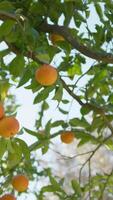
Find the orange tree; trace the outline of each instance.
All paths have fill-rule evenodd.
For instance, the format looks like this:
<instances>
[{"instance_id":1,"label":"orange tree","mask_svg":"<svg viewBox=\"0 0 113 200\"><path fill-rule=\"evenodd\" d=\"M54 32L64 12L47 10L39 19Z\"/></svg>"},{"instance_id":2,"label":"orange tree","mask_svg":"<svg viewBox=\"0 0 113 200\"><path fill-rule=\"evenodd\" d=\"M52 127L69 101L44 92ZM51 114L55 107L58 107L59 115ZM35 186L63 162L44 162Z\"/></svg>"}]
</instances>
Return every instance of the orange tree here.
<instances>
[{"instance_id":1,"label":"orange tree","mask_svg":"<svg viewBox=\"0 0 113 200\"><path fill-rule=\"evenodd\" d=\"M46 199L46 192L52 192L58 199L65 200L95 199L102 200L105 194L113 196L113 170L108 174L98 174L94 176L91 175L91 160L100 147L107 146L110 152L113 148L113 143L112 139L113 133L113 128L112 124L113 116L113 80L112 76L113 72L113 56L112 51L113 47L112 43L113 33L113 4L111 0L100 0L96 1L88 0L0 0L0 18L1 22L0 29L0 42L6 46L0 50L0 95L1 101L0 138L0 191L1 199L14 199L22 193L17 194L12 186L12 181L15 175L26 176L31 181L39 180L42 176L47 177L49 181L47 185L33 191L36 199L41 200ZM67 193L63 186L66 179L60 180L60 177L55 177L50 168L43 167L40 171L36 164L36 159L33 153L40 149L44 155L49 149L52 139L61 135L61 141L69 145L73 142L74 136L79 141L78 146L83 145L89 142L94 146L93 150L89 152L87 160L83 164L79 171L79 179L72 179L70 183L72 188L72 192ZM30 130L26 128L19 130L19 123L13 115L13 122L5 119L12 117L16 108L16 104L13 95L7 93L8 89L12 87L13 83L17 88L22 87L32 91L35 95L33 104L40 104L41 109L36 120L35 130ZM46 123L42 122L45 114L51 107L51 101L57 102L57 112L62 113L62 118L55 120L48 115L48 119ZM26 132L36 138L35 142L30 146L23 140L18 137L19 133ZM89 169L88 181L81 183L82 170L87 164ZM70 96L75 104L73 113L73 117L69 117L70 107ZM74 112L76 112L76 106L78 106L81 117L74 117ZM12 59L6 60L10 55L13 55ZM23 188L22 184L19 180L19 184ZM42 131L42 125L43 123L44 131ZM80 84L83 79L84 84ZM104 134L107 130L108 134ZM29 188L25 193L29 192ZM5 110L4 115L3 106ZM88 117L90 114L90 121ZM84 154L88 152L84 151ZM28 187L28 181L26 188Z\"/></svg>"}]
</instances>

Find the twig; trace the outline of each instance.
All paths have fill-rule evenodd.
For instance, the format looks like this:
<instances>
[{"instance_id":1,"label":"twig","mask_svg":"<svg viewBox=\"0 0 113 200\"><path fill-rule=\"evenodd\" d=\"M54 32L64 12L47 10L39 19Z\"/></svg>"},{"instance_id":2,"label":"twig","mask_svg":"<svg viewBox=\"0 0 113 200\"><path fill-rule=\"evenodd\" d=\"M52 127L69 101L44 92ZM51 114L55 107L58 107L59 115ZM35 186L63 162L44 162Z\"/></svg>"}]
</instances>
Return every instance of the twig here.
<instances>
[{"instance_id":1,"label":"twig","mask_svg":"<svg viewBox=\"0 0 113 200\"><path fill-rule=\"evenodd\" d=\"M2 11L0 11L0 19L4 21L4 20L9 19L16 21L17 21L17 16L14 14L8 12Z\"/></svg>"},{"instance_id":2,"label":"twig","mask_svg":"<svg viewBox=\"0 0 113 200\"><path fill-rule=\"evenodd\" d=\"M107 143L105 142L113 136L112 134L110 135L101 142L92 152L92 153L88 158L83 164L81 168L80 167L79 176L79 181L81 184L81 177L82 171L85 166L92 158L98 149L105 143Z\"/></svg>"},{"instance_id":3,"label":"twig","mask_svg":"<svg viewBox=\"0 0 113 200\"><path fill-rule=\"evenodd\" d=\"M91 151L86 152L74 155L75 156L68 156L64 155L57 151L51 148L50 147L51 150L63 157L63 159L72 159L76 158L80 156L85 156L83 155L89 154L93 152L93 150Z\"/></svg>"},{"instance_id":4,"label":"twig","mask_svg":"<svg viewBox=\"0 0 113 200\"><path fill-rule=\"evenodd\" d=\"M85 166L91 159L95 153L102 145L103 144L99 144L95 149L95 151L94 149L91 155L90 155L86 161L85 161L80 169L79 174L79 183L81 183L81 177L82 171Z\"/></svg>"},{"instance_id":5,"label":"twig","mask_svg":"<svg viewBox=\"0 0 113 200\"><path fill-rule=\"evenodd\" d=\"M89 200L91 200L91 161L90 159L88 163L90 164L88 164L89 170Z\"/></svg>"},{"instance_id":6,"label":"twig","mask_svg":"<svg viewBox=\"0 0 113 200\"><path fill-rule=\"evenodd\" d=\"M62 84L66 91L78 102L81 106L85 105L80 99L77 95L74 94L72 90L70 90L70 89L67 85L63 79L61 79Z\"/></svg>"},{"instance_id":7,"label":"twig","mask_svg":"<svg viewBox=\"0 0 113 200\"><path fill-rule=\"evenodd\" d=\"M89 69L83 74L78 78L74 85L75 88L77 84L86 74L87 76L87 74L92 68L96 62L97 61L93 62L93 63Z\"/></svg>"}]
</instances>

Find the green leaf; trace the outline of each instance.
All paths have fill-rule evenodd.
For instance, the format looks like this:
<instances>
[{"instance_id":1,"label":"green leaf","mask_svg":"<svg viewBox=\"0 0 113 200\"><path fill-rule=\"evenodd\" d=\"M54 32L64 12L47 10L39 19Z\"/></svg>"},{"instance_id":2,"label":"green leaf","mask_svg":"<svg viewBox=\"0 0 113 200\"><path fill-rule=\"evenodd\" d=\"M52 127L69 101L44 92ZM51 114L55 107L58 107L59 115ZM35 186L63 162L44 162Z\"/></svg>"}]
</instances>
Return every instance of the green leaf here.
<instances>
[{"instance_id":1,"label":"green leaf","mask_svg":"<svg viewBox=\"0 0 113 200\"><path fill-rule=\"evenodd\" d=\"M43 103L43 110L47 110L49 107L48 103L45 101Z\"/></svg>"},{"instance_id":2,"label":"green leaf","mask_svg":"<svg viewBox=\"0 0 113 200\"><path fill-rule=\"evenodd\" d=\"M60 185L51 174L51 173L49 169L45 170L47 171L47 174L50 180L51 185L48 185L42 188L41 193L49 192L53 192L57 191L58 192L63 193L64 196L65 192Z\"/></svg>"},{"instance_id":3,"label":"green leaf","mask_svg":"<svg viewBox=\"0 0 113 200\"><path fill-rule=\"evenodd\" d=\"M64 6L66 11L68 8L68 12L64 12L65 20L64 21L64 25L67 26L68 26L72 18L73 6L73 4L71 3L65 3Z\"/></svg>"},{"instance_id":4,"label":"green leaf","mask_svg":"<svg viewBox=\"0 0 113 200\"><path fill-rule=\"evenodd\" d=\"M41 134L41 133L37 131L37 132L30 130L24 127L24 130L29 134L33 136L38 138L39 140L43 140L46 136L47 135Z\"/></svg>"},{"instance_id":5,"label":"green leaf","mask_svg":"<svg viewBox=\"0 0 113 200\"><path fill-rule=\"evenodd\" d=\"M16 153L10 153L8 154L7 167L9 169L11 169L17 165L20 161L21 160L19 156L18 158L18 154L17 156Z\"/></svg>"},{"instance_id":6,"label":"green leaf","mask_svg":"<svg viewBox=\"0 0 113 200\"><path fill-rule=\"evenodd\" d=\"M12 6L11 2L7 1L3 0L5 1L0 2L0 11L13 11L14 9L13 4Z\"/></svg>"},{"instance_id":7,"label":"green leaf","mask_svg":"<svg viewBox=\"0 0 113 200\"><path fill-rule=\"evenodd\" d=\"M98 84L99 82L100 81L106 77L107 77L108 73L106 69L102 69L104 70L101 70L101 72L97 73L94 78L93 82L94 84Z\"/></svg>"},{"instance_id":8,"label":"green leaf","mask_svg":"<svg viewBox=\"0 0 113 200\"><path fill-rule=\"evenodd\" d=\"M75 64L68 69L68 75L73 77L75 75L81 75L81 68L80 64L75 63Z\"/></svg>"},{"instance_id":9,"label":"green leaf","mask_svg":"<svg viewBox=\"0 0 113 200\"><path fill-rule=\"evenodd\" d=\"M98 116L94 117L91 125L91 129L90 129L93 133L93 131L101 126L103 126L104 128L105 123L101 116L97 117Z\"/></svg>"},{"instance_id":10,"label":"green leaf","mask_svg":"<svg viewBox=\"0 0 113 200\"><path fill-rule=\"evenodd\" d=\"M28 145L22 140L18 138L15 138L15 139L19 144L20 145L22 150L22 154L23 154L25 159L28 160L30 160L30 151Z\"/></svg>"},{"instance_id":11,"label":"green leaf","mask_svg":"<svg viewBox=\"0 0 113 200\"><path fill-rule=\"evenodd\" d=\"M41 13L45 14L46 10L46 9L45 5L40 2L38 2L38 3L34 1L31 5L30 8L30 13L36 16L39 16L43 14Z\"/></svg>"},{"instance_id":12,"label":"green leaf","mask_svg":"<svg viewBox=\"0 0 113 200\"><path fill-rule=\"evenodd\" d=\"M26 128L23 129L29 134L33 136L37 137L37 132L30 130Z\"/></svg>"},{"instance_id":13,"label":"green leaf","mask_svg":"<svg viewBox=\"0 0 113 200\"><path fill-rule=\"evenodd\" d=\"M86 105L85 105L81 107L80 111L82 115L86 115L92 110Z\"/></svg>"},{"instance_id":14,"label":"green leaf","mask_svg":"<svg viewBox=\"0 0 113 200\"><path fill-rule=\"evenodd\" d=\"M104 86L104 88L102 84L100 87L100 91L102 94L107 96L110 92L109 90L109 86L105 83L103 81Z\"/></svg>"},{"instance_id":15,"label":"green leaf","mask_svg":"<svg viewBox=\"0 0 113 200\"><path fill-rule=\"evenodd\" d=\"M56 121L52 123L52 127L64 126L63 125L65 124L64 120L60 120Z\"/></svg>"},{"instance_id":16,"label":"green leaf","mask_svg":"<svg viewBox=\"0 0 113 200\"><path fill-rule=\"evenodd\" d=\"M42 53L36 55L36 56L41 62L49 64L50 60L50 58L48 54L43 54L45 53L41 54Z\"/></svg>"},{"instance_id":17,"label":"green leaf","mask_svg":"<svg viewBox=\"0 0 113 200\"><path fill-rule=\"evenodd\" d=\"M99 3L95 2L97 3L94 3L96 11L102 21L103 21L103 13L102 8Z\"/></svg>"},{"instance_id":18,"label":"green leaf","mask_svg":"<svg viewBox=\"0 0 113 200\"><path fill-rule=\"evenodd\" d=\"M28 82L31 77L31 70L29 68L25 68L21 77L19 83L17 87L19 88L20 87L26 83Z\"/></svg>"},{"instance_id":19,"label":"green leaf","mask_svg":"<svg viewBox=\"0 0 113 200\"><path fill-rule=\"evenodd\" d=\"M55 180L55 178L50 175L49 177L50 181L50 182L56 190L57 191L65 193L63 189L61 188L59 183Z\"/></svg>"},{"instance_id":20,"label":"green leaf","mask_svg":"<svg viewBox=\"0 0 113 200\"><path fill-rule=\"evenodd\" d=\"M42 147L42 154L46 154L49 149L49 144L48 143Z\"/></svg>"},{"instance_id":21,"label":"green leaf","mask_svg":"<svg viewBox=\"0 0 113 200\"><path fill-rule=\"evenodd\" d=\"M84 17L78 12L76 11L74 15L75 21L77 21L77 20L85 23L86 21Z\"/></svg>"},{"instance_id":22,"label":"green leaf","mask_svg":"<svg viewBox=\"0 0 113 200\"><path fill-rule=\"evenodd\" d=\"M23 69L25 65L25 60L23 55L17 55L12 61L9 65L9 70L11 74L15 77L16 77L20 76L23 72Z\"/></svg>"},{"instance_id":23,"label":"green leaf","mask_svg":"<svg viewBox=\"0 0 113 200\"><path fill-rule=\"evenodd\" d=\"M35 79L32 79L30 85L26 86L25 85L25 89L31 89L33 93L34 93L40 90L42 87Z\"/></svg>"},{"instance_id":24,"label":"green leaf","mask_svg":"<svg viewBox=\"0 0 113 200\"><path fill-rule=\"evenodd\" d=\"M54 85L52 88L51 86L49 87L44 88L41 92L37 93L39 94L35 97L34 101L34 105L35 104L39 103L47 98L52 90L54 89Z\"/></svg>"},{"instance_id":25,"label":"green leaf","mask_svg":"<svg viewBox=\"0 0 113 200\"><path fill-rule=\"evenodd\" d=\"M11 153L14 153L14 148L13 148L11 140L7 140L7 151Z\"/></svg>"},{"instance_id":26,"label":"green leaf","mask_svg":"<svg viewBox=\"0 0 113 200\"><path fill-rule=\"evenodd\" d=\"M12 30L13 27L15 23L15 21L11 20L6 20L5 23L4 21L0 27L0 38L1 38L8 35Z\"/></svg>"},{"instance_id":27,"label":"green leaf","mask_svg":"<svg viewBox=\"0 0 113 200\"><path fill-rule=\"evenodd\" d=\"M51 120L49 120L46 125L45 128L45 137L46 139L50 137L51 124ZM46 140L46 142L44 142L44 146L42 148L42 154L48 153L46 152L49 150L49 146L50 140Z\"/></svg>"},{"instance_id":28,"label":"green leaf","mask_svg":"<svg viewBox=\"0 0 113 200\"><path fill-rule=\"evenodd\" d=\"M86 58L79 53L76 55L76 59L78 60L78 62L85 64L86 62Z\"/></svg>"},{"instance_id":29,"label":"green leaf","mask_svg":"<svg viewBox=\"0 0 113 200\"><path fill-rule=\"evenodd\" d=\"M56 89L55 96L54 95L53 99L58 101L59 103L62 99L63 93L63 87L61 83L60 86Z\"/></svg>"},{"instance_id":30,"label":"green leaf","mask_svg":"<svg viewBox=\"0 0 113 200\"><path fill-rule=\"evenodd\" d=\"M24 23L24 36L25 42L29 45L29 49L31 49L32 47L32 49L36 47L37 45L37 41L39 36L37 31L35 31L37 30L33 28L31 24L30 24L28 20L27 19Z\"/></svg>"},{"instance_id":31,"label":"green leaf","mask_svg":"<svg viewBox=\"0 0 113 200\"><path fill-rule=\"evenodd\" d=\"M112 92L109 96L108 101L111 103L113 103L113 94Z\"/></svg>"},{"instance_id":32,"label":"green leaf","mask_svg":"<svg viewBox=\"0 0 113 200\"><path fill-rule=\"evenodd\" d=\"M60 112L64 114L68 114L68 111L66 111L59 107L60 108L58 108Z\"/></svg>"},{"instance_id":33,"label":"green leaf","mask_svg":"<svg viewBox=\"0 0 113 200\"><path fill-rule=\"evenodd\" d=\"M70 100L64 99L62 101L63 104L68 104L70 102L68 101Z\"/></svg>"},{"instance_id":34,"label":"green leaf","mask_svg":"<svg viewBox=\"0 0 113 200\"><path fill-rule=\"evenodd\" d=\"M50 58L51 61L55 55L56 57L56 54L60 52L60 49L55 46L50 46L50 44L47 50Z\"/></svg>"},{"instance_id":35,"label":"green leaf","mask_svg":"<svg viewBox=\"0 0 113 200\"><path fill-rule=\"evenodd\" d=\"M46 135L47 137L50 136L51 124L51 120L49 120L46 125L45 128Z\"/></svg>"},{"instance_id":36,"label":"green leaf","mask_svg":"<svg viewBox=\"0 0 113 200\"><path fill-rule=\"evenodd\" d=\"M1 51L0 52L0 58L1 58L9 54L10 53L10 49L6 49Z\"/></svg>"},{"instance_id":37,"label":"green leaf","mask_svg":"<svg viewBox=\"0 0 113 200\"><path fill-rule=\"evenodd\" d=\"M70 120L70 124L71 126L80 127L85 127L86 128L90 126L90 125L83 116L81 119L75 118L74 118Z\"/></svg>"},{"instance_id":38,"label":"green leaf","mask_svg":"<svg viewBox=\"0 0 113 200\"><path fill-rule=\"evenodd\" d=\"M68 2L69 3L74 2L75 6L76 9L79 10L84 10L85 7L84 6L82 0L64 0L64 2Z\"/></svg>"},{"instance_id":39,"label":"green leaf","mask_svg":"<svg viewBox=\"0 0 113 200\"><path fill-rule=\"evenodd\" d=\"M1 138L0 141L0 160L1 160L3 156L7 149L7 144L6 140L5 140Z\"/></svg>"},{"instance_id":40,"label":"green leaf","mask_svg":"<svg viewBox=\"0 0 113 200\"><path fill-rule=\"evenodd\" d=\"M113 140L111 139L110 139L106 141L105 144L106 148L109 150L113 151Z\"/></svg>"},{"instance_id":41,"label":"green leaf","mask_svg":"<svg viewBox=\"0 0 113 200\"><path fill-rule=\"evenodd\" d=\"M98 144L99 142L97 138L92 135L91 135L83 130L84 131L80 130L75 129L74 131L75 135L75 138L80 139L80 143L77 145L80 146L86 143L91 142L94 144Z\"/></svg>"},{"instance_id":42,"label":"green leaf","mask_svg":"<svg viewBox=\"0 0 113 200\"><path fill-rule=\"evenodd\" d=\"M41 189L41 193L50 192L56 192L57 190L58 189L53 187L55 186L51 185L47 185L49 186L45 186Z\"/></svg>"},{"instance_id":43,"label":"green leaf","mask_svg":"<svg viewBox=\"0 0 113 200\"><path fill-rule=\"evenodd\" d=\"M7 164L8 169L12 169L14 167L21 161L22 157L22 149L20 145L15 142L17 141L12 141L12 145L14 152L11 153L11 152L8 153L8 157Z\"/></svg>"},{"instance_id":44,"label":"green leaf","mask_svg":"<svg viewBox=\"0 0 113 200\"><path fill-rule=\"evenodd\" d=\"M71 182L72 187L75 193L80 197L82 192L79 184L77 180L73 179Z\"/></svg>"}]
</instances>

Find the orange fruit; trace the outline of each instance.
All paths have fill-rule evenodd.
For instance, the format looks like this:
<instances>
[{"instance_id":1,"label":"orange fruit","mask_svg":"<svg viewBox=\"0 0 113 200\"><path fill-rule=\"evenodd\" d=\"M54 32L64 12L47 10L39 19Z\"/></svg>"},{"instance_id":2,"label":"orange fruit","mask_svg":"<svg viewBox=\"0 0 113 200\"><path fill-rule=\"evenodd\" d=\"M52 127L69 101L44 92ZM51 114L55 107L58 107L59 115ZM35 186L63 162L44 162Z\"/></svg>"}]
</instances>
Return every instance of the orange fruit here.
<instances>
[{"instance_id":1,"label":"orange fruit","mask_svg":"<svg viewBox=\"0 0 113 200\"><path fill-rule=\"evenodd\" d=\"M64 131L66 132L62 132L60 136L61 141L64 143L69 144L73 142L74 138L75 137L73 132L71 131Z\"/></svg>"},{"instance_id":2,"label":"orange fruit","mask_svg":"<svg viewBox=\"0 0 113 200\"><path fill-rule=\"evenodd\" d=\"M50 35L50 39L53 44L55 45L56 43L57 42L66 40L64 38L64 37L58 34L54 34L54 33Z\"/></svg>"},{"instance_id":3,"label":"orange fruit","mask_svg":"<svg viewBox=\"0 0 113 200\"><path fill-rule=\"evenodd\" d=\"M4 108L2 103L0 103L0 119L2 119L4 117L5 113Z\"/></svg>"},{"instance_id":4,"label":"orange fruit","mask_svg":"<svg viewBox=\"0 0 113 200\"><path fill-rule=\"evenodd\" d=\"M9 194L6 194L0 198L0 200L16 200L16 199L13 195Z\"/></svg>"},{"instance_id":5,"label":"orange fruit","mask_svg":"<svg viewBox=\"0 0 113 200\"><path fill-rule=\"evenodd\" d=\"M19 192L25 192L23 191L27 190L29 182L28 178L24 175L18 175L14 176L12 180L12 184L13 188Z\"/></svg>"},{"instance_id":6,"label":"orange fruit","mask_svg":"<svg viewBox=\"0 0 113 200\"><path fill-rule=\"evenodd\" d=\"M35 78L37 82L44 86L49 86L55 83L57 79L58 75L57 70L52 66L48 64L43 64L41 67L36 70L35 74Z\"/></svg>"},{"instance_id":7,"label":"orange fruit","mask_svg":"<svg viewBox=\"0 0 113 200\"><path fill-rule=\"evenodd\" d=\"M19 124L18 120L14 117L10 116L12 117L5 117L0 120L0 136L4 137L5 138L14 136L19 130Z\"/></svg>"}]
</instances>

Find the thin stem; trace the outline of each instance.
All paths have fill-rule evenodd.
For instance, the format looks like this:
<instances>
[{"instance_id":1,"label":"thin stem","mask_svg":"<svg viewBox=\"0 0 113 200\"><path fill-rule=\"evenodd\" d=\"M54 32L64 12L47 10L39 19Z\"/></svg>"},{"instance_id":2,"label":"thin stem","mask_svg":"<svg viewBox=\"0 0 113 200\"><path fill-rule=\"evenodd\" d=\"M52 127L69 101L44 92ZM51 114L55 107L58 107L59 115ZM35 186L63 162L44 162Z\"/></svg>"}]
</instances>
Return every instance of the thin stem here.
<instances>
[{"instance_id":1,"label":"thin stem","mask_svg":"<svg viewBox=\"0 0 113 200\"><path fill-rule=\"evenodd\" d=\"M89 170L89 200L91 200L91 161L90 159L88 163L90 164L88 164Z\"/></svg>"},{"instance_id":2,"label":"thin stem","mask_svg":"<svg viewBox=\"0 0 113 200\"><path fill-rule=\"evenodd\" d=\"M80 169L79 174L79 183L81 183L81 177L82 171L85 166L91 159L96 152L102 145L103 144L99 144L95 149L95 151L94 149L91 155L90 155L86 161L85 161Z\"/></svg>"},{"instance_id":3,"label":"thin stem","mask_svg":"<svg viewBox=\"0 0 113 200\"><path fill-rule=\"evenodd\" d=\"M55 150L51 148L50 147L51 150L63 157L63 159L73 159L81 156L85 156L84 155L92 153L93 151L84 152L84 153L77 154L73 156L66 156Z\"/></svg>"},{"instance_id":4,"label":"thin stem","mask_svg":"<svg viewBox=\"0 0 113 200\"><path fill-rule=\"evenodd\" d=\"M96 60L87 71L78 78L74 85L75 88L77 84L86 74L87 76L87 74L92 68L96 62Z\"/></svg>"},{"instance_id":5,"label":"thin stem","mask_svg":"<svg viewBox=\"0 0 113 200\"><path fill-rule=\"evenodd\" d=\"M106 143L106 141L112 137L112 134L110 135L101 142L92 152L92 153L88 158L83 164L81 168L80 167L79 176L79 181L81 184L81 177L82 171L85 166L92 158L97 151L102 145Z\"/></svg>"},{"instance_id":6,"label":"thin stem","mask_svg":"<svg viewBox=\"0 0 113 200\"><path fill-rule=\"evenodd\" d=\"M65 89L65 90L77 101L82 107L84 104L77 95L74 94L72 90L70 90L70 89L67 85L63 79L61 79L62 84Z\"/></svg>"}]
</instances>

